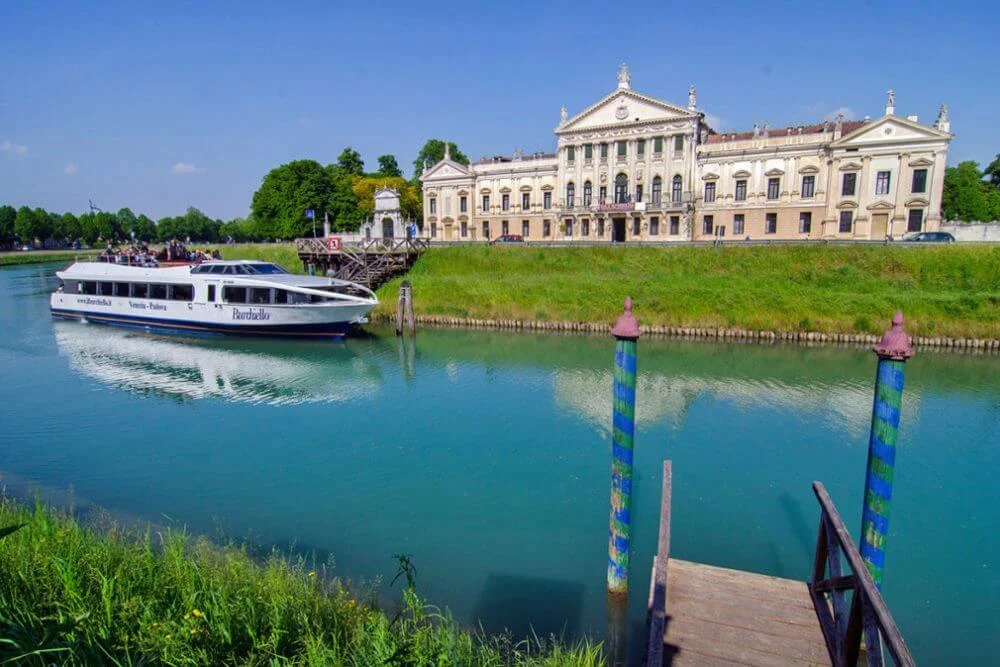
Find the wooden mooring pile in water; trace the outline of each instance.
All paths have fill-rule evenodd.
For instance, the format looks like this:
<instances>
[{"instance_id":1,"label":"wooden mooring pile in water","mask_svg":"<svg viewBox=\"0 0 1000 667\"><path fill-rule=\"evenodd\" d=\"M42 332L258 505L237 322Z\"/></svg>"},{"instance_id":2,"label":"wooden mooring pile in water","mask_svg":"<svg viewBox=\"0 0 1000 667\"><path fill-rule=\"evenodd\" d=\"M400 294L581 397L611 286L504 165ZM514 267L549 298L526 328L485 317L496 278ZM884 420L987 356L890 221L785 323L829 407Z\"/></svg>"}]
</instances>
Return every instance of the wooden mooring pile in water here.
<instances>
[{"instance_id":1,"label":"wooden mooring pile in water","mask_svg":"<svg viewBox=\"0 0 1000 667\"><path fill-rule=\"evenodd\" d=\"M355 241L342 241L336 237L322 238L300 238L295 241L296 251L306 270L365 285L370 289L374 289L391 279L408 271L418 258L427 248L427 241L419 239L371 239Z\"/></svg>"}]
</instances>

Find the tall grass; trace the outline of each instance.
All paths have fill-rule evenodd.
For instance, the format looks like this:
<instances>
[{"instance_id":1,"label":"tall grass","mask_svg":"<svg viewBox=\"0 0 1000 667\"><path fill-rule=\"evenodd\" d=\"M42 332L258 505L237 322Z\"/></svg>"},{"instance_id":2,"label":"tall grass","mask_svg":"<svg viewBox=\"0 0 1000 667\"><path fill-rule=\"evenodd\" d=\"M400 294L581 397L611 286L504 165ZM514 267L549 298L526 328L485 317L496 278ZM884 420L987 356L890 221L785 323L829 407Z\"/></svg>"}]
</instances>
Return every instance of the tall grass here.
<instances>
[{"instance_id":1,"label":"tall grass","mask_svg":"<svg viewBox=\"0 0 1000 667\"><path fill-rule=\"evenodd\" d=\"M0 527L26 523L24 527L0 539L0 664L156 664L191 665L227 664L404 665L594 665L602 663L601 647L583 643L568 648L556 642L523 641L518 644L505 637L487 636L462 630L448 614L423 604L411 587L404 591L401 611L392 617L354 596L335 578L328 578L306 560L275 553L261 562L236 546L221 547L180 532L123 533L113 525L86 528L69 515L39 503L32 508L0 498Z\"/></svg>"},{"instance_id":2,"label":"tall grass","mask_svg":"<svg viewBox=\"0 0 1000 667\"><path fill-rule=\"evenodd\" d=\"M8 266L43 263L61 261L71 261L74 257L79 256L96 254L100 251L94 250L66 250L64 251L40 251L0 253L0 267Z\"/></svg>"}]
</instances>

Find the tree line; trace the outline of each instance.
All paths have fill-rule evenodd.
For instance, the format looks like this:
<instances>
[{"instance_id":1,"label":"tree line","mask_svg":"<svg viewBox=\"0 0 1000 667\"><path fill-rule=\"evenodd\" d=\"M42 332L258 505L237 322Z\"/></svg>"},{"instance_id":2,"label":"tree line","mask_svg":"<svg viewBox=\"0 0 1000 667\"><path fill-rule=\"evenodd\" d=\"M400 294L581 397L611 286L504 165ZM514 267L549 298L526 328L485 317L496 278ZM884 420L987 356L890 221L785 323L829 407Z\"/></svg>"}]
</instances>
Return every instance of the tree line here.
<instances>
[{"instance_id":1,"label":"tree line","mask_svg":"<svg viewBox=\"0 0 1000 667\"><path fill-rule=\"evenodd\" d=\"M433 138L425 143L414 162L414 176L406 181L394 155L382 155L377 158L378 170L366 174L362 156L350 147L345 148L334 163L324 166L313 160L297 160L278 166L267 173L251 201L250 215L225 221L211 218L193 206L182 215L153 220L144 214L136 215L127 207L116 213L97 211L82 214L49 212L41 208L0 206L0 247L11 247L14 243L60 245L80 241L89 245L134 241L161 242L175 239L206 243L290 239L312 235L313 224L320 233L325 218L329 220L333 230L346 232L357 231L363 221L372 215L374 190L385 185L400 191L401 208L405 217L420 222L422 214L422 192L419 178L425 164L434 164L445 157L445 142ZM469 164L468 158L451 141L448 146L452 159L463 164ZM314 211L313 221L306 217L306 210Z\"/></svg>"},{"instance_id":2,"label":"tree line","mask_svg":"<svg viewBox=\"0 0 1000 667\"><path fill-rule=\"evenodd\" d=\"M981 172L976 161L966 161L946 170L942 201L942 213L945 220L974 221L986 222L1000 220L1000 154Z\"/></svg>"}]
</instances>

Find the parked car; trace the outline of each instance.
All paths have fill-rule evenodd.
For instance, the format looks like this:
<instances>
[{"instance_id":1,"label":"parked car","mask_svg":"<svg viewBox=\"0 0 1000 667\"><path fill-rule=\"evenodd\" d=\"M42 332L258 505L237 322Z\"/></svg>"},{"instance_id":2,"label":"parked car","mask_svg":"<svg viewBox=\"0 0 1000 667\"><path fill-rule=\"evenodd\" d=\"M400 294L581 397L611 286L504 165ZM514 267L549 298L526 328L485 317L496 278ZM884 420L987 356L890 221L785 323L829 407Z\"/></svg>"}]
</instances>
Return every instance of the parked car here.
<instances>
[{"instance_id":1,"label":"parked car","mask_svg":"<svg viewBox=\"0 0 1000 667\"><path fill-rule=\"evenodd\" d=\"M948 243L952 243L956 241L955 237L951 233L945 232L918 232L903 238L902 241L907 242L927 242Z\"/></svg>"},{"instance_id":2,"label":"parked car","mask_svg":"<svg viewBox=\"0 0 1000 667\"><path fill-rule=\"evenodd\" d=\"M489 243L491 245L498 243L524 243L524 239L522 235L512 234L505 234L491 240Z\"/></svg>"},{"instance_id":3,"label":"parked car","mask_svg":"<svg viewBox=\"0 0 1000 667\"><path fill-rule=\"evenodd\" d=\"M32 249L34 248L30 245L22 245L20 248L21 251L25 251L25 252L34 250Z\"/></svg>"}]
</instances>

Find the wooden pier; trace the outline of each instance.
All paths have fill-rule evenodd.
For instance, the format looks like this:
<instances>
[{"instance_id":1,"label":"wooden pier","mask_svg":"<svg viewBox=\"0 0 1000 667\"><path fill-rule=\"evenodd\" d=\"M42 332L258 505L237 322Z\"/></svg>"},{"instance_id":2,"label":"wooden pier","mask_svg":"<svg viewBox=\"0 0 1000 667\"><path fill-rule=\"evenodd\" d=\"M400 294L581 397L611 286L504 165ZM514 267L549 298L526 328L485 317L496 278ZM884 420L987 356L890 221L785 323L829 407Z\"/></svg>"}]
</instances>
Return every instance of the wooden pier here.
<instances>
[{"instance_id":1,"label":"wooden pier","mask_svg":"<svg viewBox=\"0 0 1000 667\"><path fill-rule=\"evenodd\" d=\"M658 553L654 559L649 593L647 665L726 665L831 665L855 667L862 655L862 631L865 639L864 661L871 666L882 666L884 653L892 658L893 664L908 667L915 664L848 532L822 484L815 482L813 488L821 507L814 572L809 582L784 579L670 558L670 524L671 464L667 460L664 464Z\"/></svg>"},{"instance_id":2,"label":"wooden pier","mask_svg":"<svg viewBox=\"0 0 1000 667\"><path fill-rule=\"evenodd\" d=\"M296 252L306 268L312 265L317 272L364 285L373 290L385 282L408 271L416 260L427 248L427 241L420 239L374 239L355 241L334 239L320 238L300 238L295 241Z\"/></svg>"}]
</instances>

